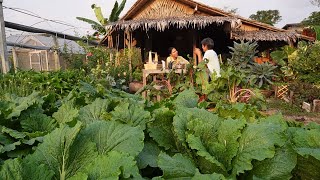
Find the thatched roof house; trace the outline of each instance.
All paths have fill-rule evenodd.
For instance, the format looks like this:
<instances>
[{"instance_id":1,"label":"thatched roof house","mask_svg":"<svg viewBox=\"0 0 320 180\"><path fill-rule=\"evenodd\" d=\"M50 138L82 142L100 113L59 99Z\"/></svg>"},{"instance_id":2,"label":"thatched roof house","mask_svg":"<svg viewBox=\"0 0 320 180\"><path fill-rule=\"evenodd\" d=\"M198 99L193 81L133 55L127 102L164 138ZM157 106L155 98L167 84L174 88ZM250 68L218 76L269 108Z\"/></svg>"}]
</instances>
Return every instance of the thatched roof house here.
<instances>
[{"instance_id":1,"label":"thatched roof house","mask_svg":"<svg viewBox=\"0 0 320 180\"><path fill-rule=\"evenodd\" d=\"M179 53L185 56L188 54L192 55L193 48L198 47L202 38L209 37L213 38L216 44L215 49L218 53L226 53L229 51L227 47L232 45L234 40L254 40L259 42L260 48L265 49L286 44L292 44L296 42L300 39L309 40L312 39L294 32L287 31L283 29L279 29L269 25L252 20L247 19L224 11L217 8L210 7L192 0L138 0L123 17L117 22L107 25L106 29L110 31L110 36L106 36L101 42L117 48L122 48L127 45L135 44L145 52L150 50L158 52L162 58L168 55L167 51L168 47L175 46L179 51Z\"/></svg>"}]
</instances>

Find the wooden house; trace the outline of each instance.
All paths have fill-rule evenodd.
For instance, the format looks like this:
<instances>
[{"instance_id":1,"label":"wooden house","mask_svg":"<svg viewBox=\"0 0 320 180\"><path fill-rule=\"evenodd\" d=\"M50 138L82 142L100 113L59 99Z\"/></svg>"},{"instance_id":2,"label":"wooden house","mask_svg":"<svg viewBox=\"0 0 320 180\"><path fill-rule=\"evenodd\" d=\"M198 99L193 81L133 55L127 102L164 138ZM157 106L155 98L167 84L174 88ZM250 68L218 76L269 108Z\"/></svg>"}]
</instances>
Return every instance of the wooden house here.
<instances>
[{"instance_id":1,"label":"wooden house","mask_svg":"<svg viewBox=\"0 0 320 180\"><path fill-rule=\"evenodd\" d=\"M161 58L168 56L167 48L171 47L175 47L179 50L179 54L185 57L188 55L192 56L194 47L200 47L200 43L203 38L209 37L213 39L215 43L214 50L219 54L227 54L229 50L228 46L232 46L234 40L240 40L257 41L261 51L274 47L290 44L292 45L301 39L308 40L312 39L294 32L281 29L262 23L235 15L214 7L210 7L204 4L190 0L138 0L121 19L117 22L107 25L106 28L110 34L104 38L101 43L108 45L107 46L121 49L127 46L135 45L143 50L142 57L146 60L146 52L151 51L158 52Z\"/></svg>"}]
</instances>

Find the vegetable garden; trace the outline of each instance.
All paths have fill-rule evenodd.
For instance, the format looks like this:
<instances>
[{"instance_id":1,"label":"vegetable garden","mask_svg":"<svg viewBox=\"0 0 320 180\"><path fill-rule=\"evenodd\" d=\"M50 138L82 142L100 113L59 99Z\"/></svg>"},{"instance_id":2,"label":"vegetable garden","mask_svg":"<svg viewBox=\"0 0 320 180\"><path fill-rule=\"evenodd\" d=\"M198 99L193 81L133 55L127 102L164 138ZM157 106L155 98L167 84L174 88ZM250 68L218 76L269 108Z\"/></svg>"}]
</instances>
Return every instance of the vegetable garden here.
<instances>
[{"instance_id":1,"label":"vegetable garden","mask_svg":"<svg viewBox=\"0 0 320 180\"><path fill-rule=\"evenodd\" d=\"M171 94L165 91L157 91L149 87L148 91L158 93L167 98L159 102L144 100L138 95L126 93L120 78L112 78L103 66L92 71L78 70L40 73L29 71L3 75L1 79L0 123L1 127L0 142L1 166L0 179L153 179L316 179L320 178L319 170L320 166L320 125L313 123L305 124L293 121L285 121L281 114L267 116L260 112L265 108L265 100L257 89L269 84L269 78L274 76L268 72L263 78L249 73L259 71L247 71L257 65L251 61L253 56L246 52L244 57L238 49L246 49L255 53L255 45L242 42L232 49L232 63L236 63L235 59L241 60L235 69L230 63L224 67L220 77L209 82L204 80L202 65L194 69L190 67L193 76L186 75L182 77L172 74L171 79L174 86ZM254 94L249 100L233 95L240 89L250 89Z\"/></svg>"}]
</instances>

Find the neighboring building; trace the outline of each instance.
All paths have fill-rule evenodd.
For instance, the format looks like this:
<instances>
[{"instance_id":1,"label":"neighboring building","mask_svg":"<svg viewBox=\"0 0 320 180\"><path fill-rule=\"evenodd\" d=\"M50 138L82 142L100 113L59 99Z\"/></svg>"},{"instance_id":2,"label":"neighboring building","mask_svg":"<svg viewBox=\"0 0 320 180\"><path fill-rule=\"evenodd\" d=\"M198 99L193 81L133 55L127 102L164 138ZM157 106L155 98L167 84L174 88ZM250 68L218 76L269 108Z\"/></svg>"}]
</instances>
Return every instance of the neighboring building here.
<instances>
[{"instance_id":1,"label":"neighboring building","mask_svg":"<svg viewBox=\"0 0 320 180\"><path fill-rule=\"evenodd\" d=\"M302 35L307 36L312 38L316 38L316 33L313 28L312 28L308 26L306 26L301 23L294 23L290 24L286 24L282 29L284 29L290 31L296 32Z\"/></svg>"},{"instance_id":2,"label":"neighboring building","mask_svg":"<svg viewBox=\"0 0 320 180\"><path fill-rule=\"evenodd\" d=\"M13 63L16 68L24 70L28 70L32 69L36 71L51 71L66 68L66 63L62 55L64 53L84 54L83 48L74 41L69 40L60 38L56 38L52 36L44 34L35 34L31 35L15 35L7 37L7 42L13 44L21 44L21 46L8 46L8 51L13 54L14 61ZM24 48L20 47L24 45L27 46L34 47L34 49ZM58 52L54 51L58 48ZM41 49L43 50L36 50Z\"/></svg>"},{"instance_id":3,"label":"neighboring building","mask_svg":"<svg viewBox=\"0 0 320 180\"><path fill-rule=\"evenodd\" d=\"M215 41L215 49L218 54L226 54L230 52L228 46L233 46L233 41L238 40L253 40L258 41L259 47L261 51L274 47L282 46L286 44L294 45L299 39L313 40L295 32L288 31L229 13L217 8L210 7L192 0L138 0L121 19L117 22L107 25L106 29L110 30L110 34L103 39L102 43L110 47L121 49L130 44L130 39L135 41L137 47L142 48L142 54L144 61L147 57L144 55L149 51L159 52L161 58L168 56L167 49L172 46L176 47L181 55L186 57L188 54L192 56L194 47L200 47L200 42L203 38L210 37Z\"/></svg>"},{"instance_id":4,"label":"neighboring building","mask_svg":"<svg viewBox=\"0 0 320 180\"><path fill-rule=\"evenodd\" d=\"M290 24L286 24L282 29L288 30L289 31L293 31L301 34L305 26L303 24L299 23L294 23Z\"/></svg>"}]
</instances>

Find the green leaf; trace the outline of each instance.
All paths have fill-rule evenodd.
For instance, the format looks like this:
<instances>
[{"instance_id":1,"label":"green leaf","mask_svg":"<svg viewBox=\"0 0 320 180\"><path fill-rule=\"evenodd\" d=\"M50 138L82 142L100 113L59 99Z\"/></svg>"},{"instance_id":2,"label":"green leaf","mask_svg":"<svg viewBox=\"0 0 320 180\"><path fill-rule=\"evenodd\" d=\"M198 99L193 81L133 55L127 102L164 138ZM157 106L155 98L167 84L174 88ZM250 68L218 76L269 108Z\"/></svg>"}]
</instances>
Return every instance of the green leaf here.
<instances>
[{"instance_id":1,"label":"green leaf","mask_svg":"<svg viewBox=\"0 0 320 180\"><path fill-rule=\"evenodd\" d=\"M78 109L74 108L74 100L73 100L65 102L65 103L59 108L57 112L53 113L52 117L56 119L58 123L63 124L73 121L78 115L79 112Z\"/></svg>"},{"instance_id":2,"label":"green leaf","mask_svg":"<svg viewBox=\"0 0 320 180\"><path fill-rule=\"evenodd\" d=\"M297 163L297 156L293 149L289 145L285 145L287 146L280 147L276 149L276 152L274 157L270 159L266 159L262 161L254 163L254 167L252 171L252 175L253 174L255 178L264 179L274 179L274 180L278 179L280 180L291 179L292 175L291 173L292 171L295 167Z\"/></svg>"},{"instance_id":3,"label":"green leaf","mask_svg":"<svg viewBox=\"0 0 320 180\"><path fill-rule=\"evenodd\" d=\"M66 179L69 180L87 180L88 179L88 175L85 173L80 173L82 172L78 173L70 178Z\"/></svg>"},{"instance_id":4,"label":"green leaf","mask_svg":"<svg viewBox=\"0 0 320 180\"><path fill-rule=\"evenodd\" d=\"M116 151L112 151L105 155L100 155L87 167L85 171L88 176L88 179L118 179L137 178L141 177L138 168L134 159L134 157Z\"/></svg>"},{"instance_id":5,"label":"green leaf","mask_svg":"<svg viewBox=\"0 0 320 180\"><path fill-rule=\"evenodd\" d=\"M53 131L56 127L56 121L50 117L40 112L36 111L31 111L31 112L26 114L22 114L20 117L20 123L24 131L31 132L49 132Z\"/></svg>"},{"instance_id":6,"label":"green leaf","mask_svg":"<svg viewBox=\"0 0 320 180\"><path fill-rule=\"evenodd\" d=\"M184 107L188 108L192 108L197 107L198 102L199 98L193 89L187 89L189 90L185 90L178 95L173 102L176 107L179 108Z\"/></svg>"},{"instance_id":7,"label":"green leaf","mask_svg":"<svg viewBox=\"0 0 320 180\"><path fill-rule=\"evenodd\" d=\"M6 180L4 179L10 180L8 179L17 180L23 180L22 169L21 160L19 159L10 159L5 161L1 168L0 175L0 179Z\"/></svg>"},{"instance_id":8,"label":"green leaf","mask_svg":"<svg viewBox=\"0 0 320 180\"><path fill-rule=\"evenodd\" d=\"M199 171L198 169L195 175L192 179L193 180L225 180L226 178L221 174L214 173L212 174L201 174Z\"/></svg>"},{"instance_id":9,"label":"green leaf","mask_svg":"<svg viewBox=\"0 0 320 180\"><path fill-rule=\"evenodd\" d=\"M118 17L117 16L118 6L119 8L117 0L114 5L110 14L109 19L110 22L114 22L117 21Z\"/></svg>"},{"instance_id":10,"label":"green leaf","mask_svg":"<svg viewBox=\"0 0 320 180\"><path fill-rule=\"evenodd\" d=\"M226 172L226 169L222 163L218 161L216 157L215 156L210 154L207 149L202 142L200 137L197 137L191 134L190 133L187 137L187 141L191 149L197 150L197 155L204 158L207 162L206 162L205 166L211 166L209 167L203 167L207 169L206 170L206 171L213 172ZM204 165L201 163L200 163L200 166Z\"/></svg>"},{"instance_id":11,"label":"green leaf","mask_svg":"<svg viewBox=\"0 0 320 180\"><path fill-rule=\"evenodd\" d=\"M8 119L15 117L19 117L22 111L23 111L36 104L37 105L42 105L43 101L39 94L39 92L33 92L32 94L26 97L18 97L11 95L11 96L6 98L6 100L13 103L12 107L11 108L11 113L5 118Z\"/></svg>"},{"instance_id":12,"label":"green leaf","mask_svg":"<svg viewBox=\"0 0 320 180\"><path fill-rule=\"evenodd\" d=\"M4 179L25 180L34 180L38 179L45 180L51 180L53 176L54 173L46 168L43 164L38 166L37 165L28 163L18 158L14 159L12 159L6 160L2 166L0 173L0 179Z\"/></svg>"},{"instance_id":13,"label":"green leaf","mask_svg":"<svg viewBox=\"0 0 320 180\"><path fill-rule=\"evenodd\" d=\"M188 121L192 120L193 119L207 120L211 120L211 124L217 124L212 126L218 127L220 122L218 119L218 116L203 109L193 108L181 108L176 111L176 115L174 117L173 123L174 131L175 135L179 141L183 146L187 147L186 142L186 137L187 125Z\"/></svg>"},{"instance_id":14,"label":"green leaf","mask_svg":"<svg viewBox=\"0 0 320 180\"><path fill-rule=\"evenodd\" d=\"M21 142L19 141L15 142L14 143L3 146L2 151L3 152L8 152L12 151L16 149L16 145L17 146L21 145Z\"/></svg>"},{"instance_id":15,"label":"green leaf","mask_svg":"<svg viewBox=\"0 0 320 180\"><path fill-rule=\"evenodd\" d=\"M2 129L2 133L5 133L12 137L16 139L22 139L27 136L26 135L26 134L9 128L7 128L3 126Z\"/></svg>"},{"instance_id":16,"label":"green leaf","mask_svg":"<svg viewBox=\"0 0 320 180\"><path fill-rule=\"evenodd\" d=\"M109 122L103 121L97 121L88 125L88 127L81 133L82 137L86 137L90 138L92 142L95 142L98 150L99 154L106 154L111 151L117 151L129 154L134 157L138 155L142 151L143 147L144 134L142 130L138 127L132 127L128 125L122 124L118 122L108 121Z\"/></svg>"},{"instance_id":17,"label":"green leaf","mask_svg":"<svg viewBox=\"0 0 320 180\"><path fill-rule=\"evenodd\" d=\"M107 109L109 104L109 100L103 99L99 99L98 97L93 103L86 106L80 109L79 114L79 120L84 123L87 124L89 124L95 121L104 120L108 120L104 117L108 114Z\"/></svg>"},{"instance_id":18,"label":"green leaf","mask_svg":"<svg viewBox=\"0 0 320 180\"><path fill-rule=\"evenodd\" d=\"M245 120L235 120L230 119L223 121L221 125L218 130L218 137L217 142L213 144L212 149L213 147L214 151L218 158L218 160L224 164L228 171L232 169L232 160L237 154L239 148L239 144L238 140L241 136L242 130L245 126L246 124Z\"/></svg>"},{"instance_id":19,"label":"green leaf","mask_svg":"<svg viewBox=\"0 0 320 180\"><path fill-rule=\"evenodd\" d=\"M44 142L38 146L36 150L33 154L26 157L26 161L36 165L44 164L44 165L55 173L54 176L57 179L65 179L71 177L83 169L83 167L91 162L96 156L95 149L95 145L86 138L83 137L79 138L78 135L81 129L81 123L77 123L74 127L63 126L55 130L49 134L44 137Z\"/></svg>"},{"instance_id":20,"label":"green leaf","mask_svg":"<svg viewBox=\"0 0 320 180\"><path fill-rule=\"evenodd\" d=\"M237 155L233 161L233 175L238 175L243 172L247 170L251 170L253 166L250 161L255 160L261 161L265 159L274 157L275 153L275 145L283 144L284 139L281 135L283 130L281 126L276 124L268 123L262 123L258 124L249 124L244 130L239 140L239 149Z\"/></svg>"},{"instance_id":21,"label":"green leaf","mask_svg":"<svg viewBox=\"0 0 320 180\"><path fill-rule=\"evenodd\" d=\"M151 137L157 142L159 146L163 147L167 150L169 149L176 148L173 130L173 126L172 124L173 122L174 112L169 110L168 108L162 108L154 111L153 114L154 120L148 124L148 130L150 137Z\"/></svg>"},{"instance_id":22,"label":"green leaf","mask_svg":"<svg viewBox=\"0 0 320 180\"><path fill-rule=\"evenodd\" d=\"M126 2L126 0L122 0L122 1L117 10L116 16L118 17L115 19L117 21L119 18L119 16L123 10L125 6Z\"/></svg>"},{"instance_id":23,"label":"green leaf","mask_svg":"<svg viewBox=\"0 0 320 180\"><path fill-rule=\"evenodd\" d=\"M294 147L297 153L304 157L311 156L317 159L318 160L320 160L320 138L319 133L320 135L320 129L313 129L309 130L303 129L299 129L294 133L293 138Z\"/></svg>"},{"instance_id":24,"label":"green leaf","mask_svg":"<svg viewBox=\"0 0 320 180\"><path fill-rule=\"evenodd\" d=\"M160 150L156 144L154 143L149 142L145 142L143 150L140 153L137 158L137 164L139 168L139 169L143 169L147 167L148 165L151 167L158 167L157 162L158 156L160 152Z\"/></svg>"},{"instance_id":25,"label":"green leaf","mask_svg":"<svg viewBox=\"0 0 320 180\"><path fill-rule=\"evenodd\" d=\"M294 179L305 179L303 180L312 179L320 179L320 171L319 173L320 165L320 161L311 156L310 156L306 158L302 156L298 155L298 160L297 165L293 172L292 172Z\"/></svg>"},{"instance_id":26,"label":"green leaf","mask_svg":"<svg viewBox=\"0 0 320 180\"><path fill-rule=\"evenodd\" d=\"M176 154L172 157L164 153L160 153L158 161L159 166L163 172L163 176L161 176L165 179L175 179L173 178L180 179L190 179L195 175L196 171L196 167L192 161L192 160L187 157L186 157L181 154L180 153Z\"/></svg>"},{"instance_id":27,"label":"green leaf","mask_svg":"<svg viewBox=\"0 0 320 180\"><path fill-rule=\"evenodd\" d=\"M26 180L50 180L53 178L54 174L54 172L53 171L48 169L44 164L38 165L28 162L27 163L24 159L22 164L23 170L23 179Z\"/></svg>"},{"instance_id":28,"label":"green leaf","mask_svg":"<svg viewBox=\"0 0 320 180\"><path fill-rule=\"evenodd\" d=\"M151 118L151 117L149 112L144 110L144 106L139 104L135 104L126 102L122 102L111 112L112 116L112 120L118 121L123 123L128 124L134 127L139 126L144 130L146 128L146 124Z\"/></svg>"},{"instance_id":29,"label":"green leaf","mask_svg":"<svg viewBox=\"0 0 320 180\"><path fill-rule=\"evenodd\" d=\"M95 15L97 19L100 23L101 25L105 26L106 25L105 18L103 16L101 9L101 7L95 6L94 5L94 9L93 7Z\"/></svg>"},{"instance_id":30,"label":"green leaf","mask_svg":"<svg viewBox=\"0 0 320 180\"><path fill-rule=\"evenodd\" d=\"M232 169L231 161L237 154L239 146L238 140L241 135L241 131L244 127L246 123L245 120L234 120L230 119L222 121L221 124L216 121L218 120L206 119L202 120L194 119L188 122L188 132L187 141L189 145L192 149L196 150L197 155L204 158L211 163L211 168L205 167L200 163L200 170L206 169L206 173L218 172L226 175L228 171Z\"/></svg>"}]
</instances>

